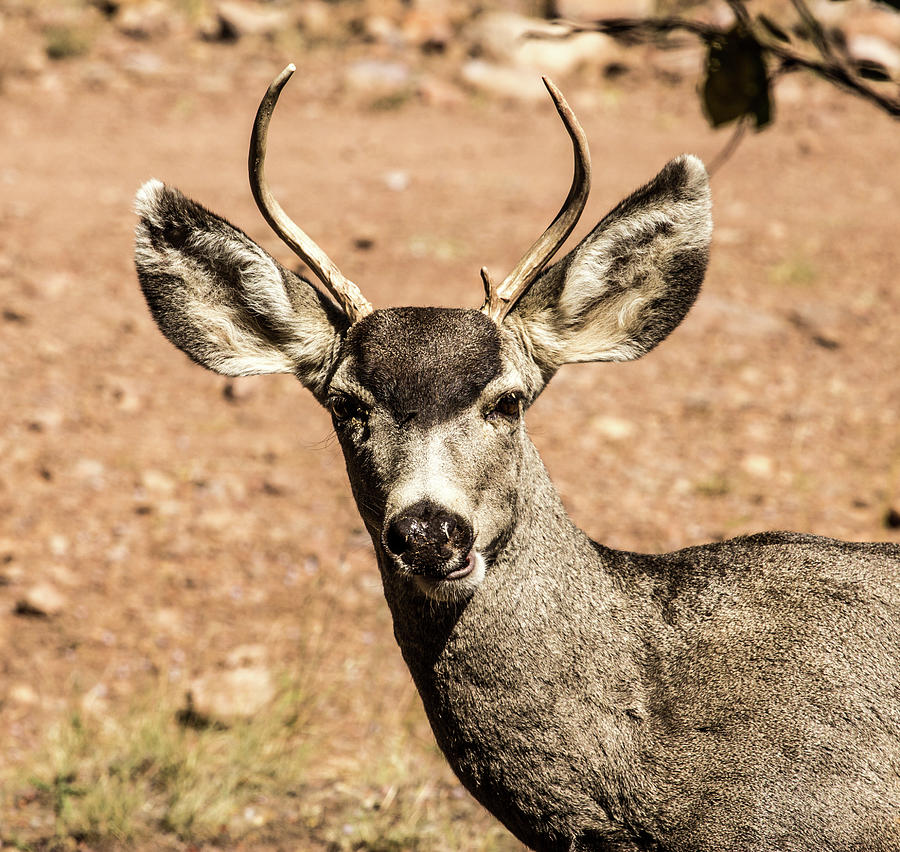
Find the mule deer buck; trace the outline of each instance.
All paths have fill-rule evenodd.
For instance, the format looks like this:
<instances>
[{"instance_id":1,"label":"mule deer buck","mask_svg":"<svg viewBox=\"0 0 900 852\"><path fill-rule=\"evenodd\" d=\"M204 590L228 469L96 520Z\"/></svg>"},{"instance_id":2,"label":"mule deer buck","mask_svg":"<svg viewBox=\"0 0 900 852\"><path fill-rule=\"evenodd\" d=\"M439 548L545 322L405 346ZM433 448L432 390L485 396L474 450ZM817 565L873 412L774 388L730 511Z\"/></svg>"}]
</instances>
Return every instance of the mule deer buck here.
<instances>
[{"instance_id":1,"label":"mule deer buck","mask_svg":"<svg viewBox=\"0 0 900 852\"><path fill-rule=\"evenodd\" d=\"M654 347L679 324L695 299L707 264L711 227L708 175L698 158L681 155L615 208L573 251L546 268L582 213L591 180L585 135L561 93L546 84L575 149L575 177L562 211L507 278L497 286L482 269L486 295L482 310L403 307L377 310L279 206L263 176L267 129L277 99L293 68L274 80L261 104L251 138L250 173L254 197L269 224L320 278L335 302L278 263L233 226L162 183L152 180L139 190L136 264L143 291L161 332L195 361L223 375L292 373L330 410L358 508L372 538L397 641L417 687L438 743L462 783L525 844L537 850L900 850L900 546L857 544L792 533L765 533L659 555L614 551L592 541L571 522L523 425L523 414L563 363L636 359Z\"/></svg>"}]
</instances>

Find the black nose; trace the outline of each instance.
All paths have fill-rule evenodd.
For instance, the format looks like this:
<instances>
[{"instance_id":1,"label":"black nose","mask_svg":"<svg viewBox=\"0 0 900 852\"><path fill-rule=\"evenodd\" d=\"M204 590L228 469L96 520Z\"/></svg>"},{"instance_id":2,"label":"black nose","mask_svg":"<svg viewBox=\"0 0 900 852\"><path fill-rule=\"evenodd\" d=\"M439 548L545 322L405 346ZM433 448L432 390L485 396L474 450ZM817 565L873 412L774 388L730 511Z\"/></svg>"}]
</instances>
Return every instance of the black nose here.
<instances>
[{"instance_id":1,"label":"black nose","mask_svg":"<svg viewBox=\"0 0 900 852\"><path fill-rule=\"evenodd\" d=\"M471 526L463 517L427 501L421 501L405 510L391 521L385 532L384 541L389 551L399 558L417 574L442 579L462 568L466 563L474 541L474 534Z\"/></svg>"}]
</instances>

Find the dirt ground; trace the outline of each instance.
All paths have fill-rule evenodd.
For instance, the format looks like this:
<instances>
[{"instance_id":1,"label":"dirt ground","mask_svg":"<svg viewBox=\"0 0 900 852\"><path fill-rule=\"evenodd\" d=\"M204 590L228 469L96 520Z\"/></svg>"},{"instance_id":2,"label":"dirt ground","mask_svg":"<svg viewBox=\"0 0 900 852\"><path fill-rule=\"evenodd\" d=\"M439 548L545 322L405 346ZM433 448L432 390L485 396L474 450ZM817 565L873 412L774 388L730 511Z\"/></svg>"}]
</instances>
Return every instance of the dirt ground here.
<instances>
[{"instance_id":1,"label":"dirt ground","mask_svg":"<svg viewBox=\"0 0 900 852\"><path fill-rule=\"evenodd\" d=\"M0 842L31 848L125 848L360 849L521 848L463 794L437 752L394 641L368 539L356 514L329 419L305 390L285 376L227 381L195 366L160 337L143 302L132 266L133 193L146 178L159 177L232 220L288 265L291 256L267 231L246 187L246 148L251 118L270 78L291 59L300 66L273 119L269 174L282 204L379 306L402 304L478 305L480 265L504 274L554 214L570 182L571 152L551 105L469 95L376 104L340 85L351 52L325 46L298 57L282 44L153 45L160 69L109 74L91 56L63 60L32 76L6 77L0 95L0 746ZM626 365L585 365L563 369L529 415L529 428L572 515L589 534L610 546L656 552L763 529L791 529L854 540L900 540L900 168L900 126L868 106L816 82L797 79L782 88L774 127L749 137L714 177L715 236L704 292L681 328L646 360ZM211 834L160 824L149 833L65 831L66 796L50 766L61 728L76 714L99 731L125 726L143 701L161 703L170 718L195 680L235 668L235 652L300 690L305 722L296 737L302 773L288 789L260 794ZM580 236L611 206L680 151L713 159L729 135L706 127L689 78L663 80L639 69L611 80L586 73L561 81L589 136L596 176ZM108 58L149 47L109 44ZM446 70L437 57L428 72L440 81ZM397 827L411 810L420 821Z\"/></svg>"}]
</instances>

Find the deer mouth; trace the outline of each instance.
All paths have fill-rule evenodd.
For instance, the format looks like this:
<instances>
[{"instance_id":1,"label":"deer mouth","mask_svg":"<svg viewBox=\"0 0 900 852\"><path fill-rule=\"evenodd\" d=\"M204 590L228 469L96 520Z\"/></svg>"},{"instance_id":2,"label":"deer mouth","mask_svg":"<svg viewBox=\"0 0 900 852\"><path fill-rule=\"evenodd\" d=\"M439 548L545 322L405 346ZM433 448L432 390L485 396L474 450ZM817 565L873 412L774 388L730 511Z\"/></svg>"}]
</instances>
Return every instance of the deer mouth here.
<instances>
[{"instance_id":1,"label":"deer mouth","mask_svg":"<svg viewBox=\"0 0 900 852\"><path fill-rule=\"evenodd\" d=\"M464 563L458 568L446 574L442 579L445 581L454 581L462 579L469 576L475 568L476 552L473 550L468 554Z\"/></svg>"},{"instance_id":2,"label":"deer mouth","mask_svg":"<svg viewBox=\"0 0 900 852\"><path fill-rule=\"evenodd\" d=\"M428 597L434 600L444 602L461 602L466 600L474 593L485 577L486 565L484 556L478 551L473 548L467 556L464 563L459 567L441 577L426 576L419 574L413 575L416 586Z\"/></svg>"},{"instance_id":3,"label":"deer mouth","mask_svg":"<svg viewBox=\"0 0 900 852\"><path fill-rule=\"evenodd\" d=\"M477 559L476 552L473 548L464 558L449 559L444 563L437 565L420 566L416 565L405 565L406 569L411 575L434 584L463 580L473 572Z\"/></svg>"}]
</instances>

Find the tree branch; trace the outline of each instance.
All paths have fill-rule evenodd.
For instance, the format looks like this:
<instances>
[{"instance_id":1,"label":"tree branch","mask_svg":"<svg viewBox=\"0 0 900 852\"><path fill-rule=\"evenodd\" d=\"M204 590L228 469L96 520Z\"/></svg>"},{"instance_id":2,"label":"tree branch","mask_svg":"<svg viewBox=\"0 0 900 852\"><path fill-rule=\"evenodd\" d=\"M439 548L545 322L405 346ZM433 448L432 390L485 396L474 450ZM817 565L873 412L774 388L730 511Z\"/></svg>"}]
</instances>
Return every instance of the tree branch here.
<instances>
[{"instance_id":1,"label":"tree branch","mask_svg":"<svg viewBox=\"0 0 900 852\"><path fill-rule=\"evenodd\" d=\"M783 44L768 38L762 38L750 22L751 31L763 51L780 63L780 73L786 73L800 69L805 70L873 104L894 118L900 118L900 97L888 95L872 87L833 51L829 40L803 0L791 1L806 26L821 58L810 58ZM716 38L725 36L727 31L714 25L677 16L603 19L588 24L562 21L570 33L583 32L600 32L627 43L646 43L659 36L679 32L687 33L707 43ZM742 0L728 0L738 22L750 20Z\"/></svg>"}]
</instances>

